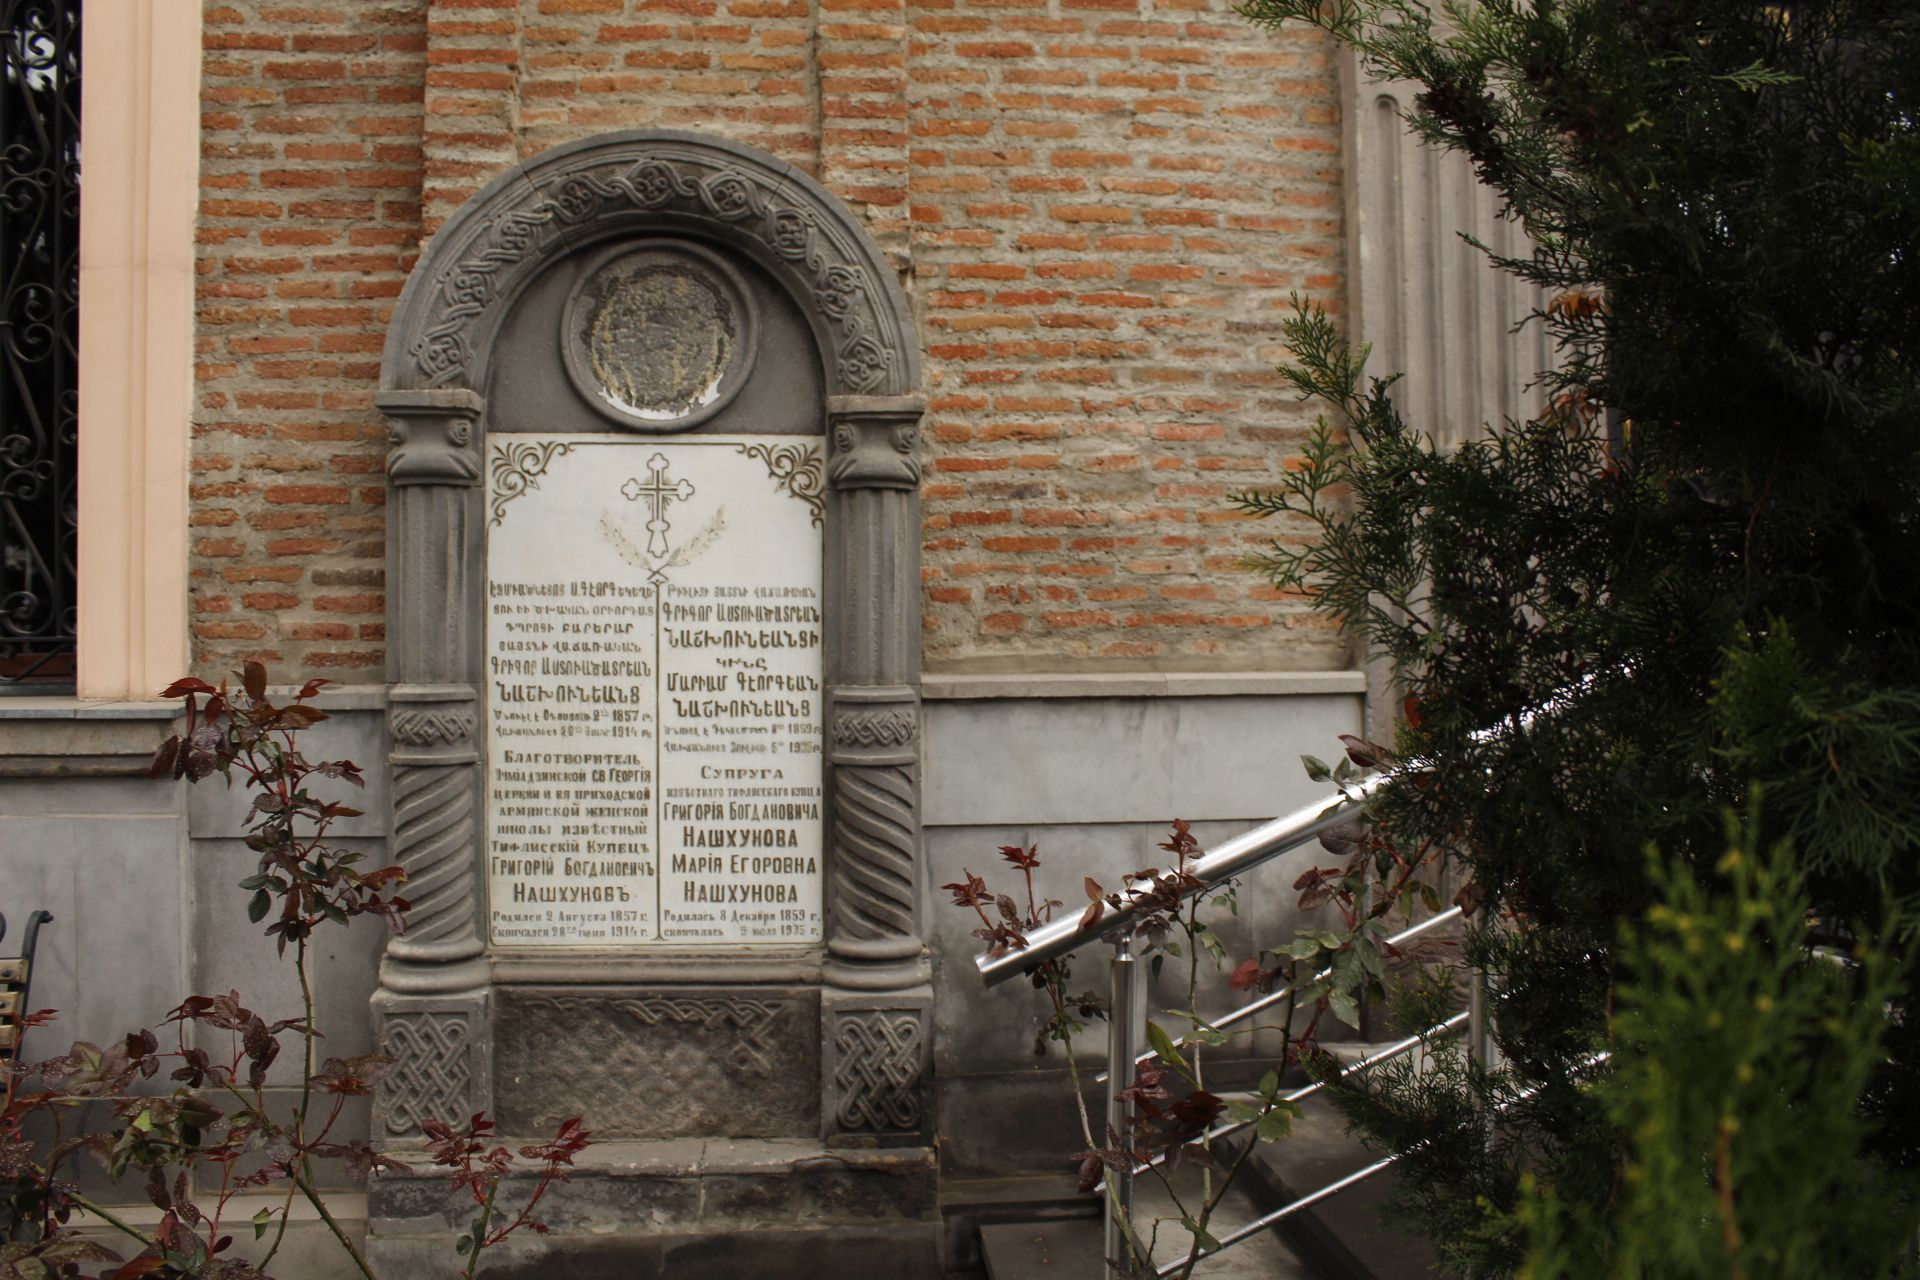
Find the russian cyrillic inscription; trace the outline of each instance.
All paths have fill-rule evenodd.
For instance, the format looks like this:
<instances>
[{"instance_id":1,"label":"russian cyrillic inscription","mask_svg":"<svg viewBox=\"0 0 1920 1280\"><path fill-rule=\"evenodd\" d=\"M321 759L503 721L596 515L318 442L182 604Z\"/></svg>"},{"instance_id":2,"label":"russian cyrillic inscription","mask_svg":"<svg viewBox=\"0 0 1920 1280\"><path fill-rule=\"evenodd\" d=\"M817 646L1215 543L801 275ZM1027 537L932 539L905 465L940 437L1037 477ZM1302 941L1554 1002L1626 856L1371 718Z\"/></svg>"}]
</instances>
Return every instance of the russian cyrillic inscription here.
<instances>
[{"instance_id":1,"label":"russian cyrillic inscription","mask_svg":"<svg viewBox=\"0 0 1920 1280\"><path fill-rule=\"evenodd\" d=\"M493 943L503 948L776 946L815 943L822 938L822 558L819 448L786 438L702 436L671 441L519 434L489 442L487 634L489 889Z\"/></svg>"}]
</instances>

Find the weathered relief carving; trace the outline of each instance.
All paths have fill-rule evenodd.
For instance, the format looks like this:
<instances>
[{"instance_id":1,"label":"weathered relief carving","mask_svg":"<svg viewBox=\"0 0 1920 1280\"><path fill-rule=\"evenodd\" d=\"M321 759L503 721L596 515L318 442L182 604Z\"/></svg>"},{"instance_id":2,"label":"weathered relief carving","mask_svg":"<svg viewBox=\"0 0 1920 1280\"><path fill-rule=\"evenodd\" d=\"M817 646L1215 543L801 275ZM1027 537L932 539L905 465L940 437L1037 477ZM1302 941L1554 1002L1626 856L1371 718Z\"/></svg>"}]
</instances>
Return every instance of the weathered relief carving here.
<instances>
[{"instance_id":1,"label":"weathered relief carving","mask_svg":"<svg viewBox=\"0 0 1920 1280\"><path fill-rule=\"evenodd\" d=\"M498 1076L518 1086L503 1090L498 1106L504 1132L539 1133L568 1114L583 1114L593 1132L604 1137L806 1136L816 1131L822 1111L818 995L795 988L650 989L606 987L566 990L520 987L501 991Z\"/></svg>"},{"instance_id":2,"label":"weathered relief carving","mask_svg":"<svg viewBox=\"0 0 1920 1280\"><path fill-rule=\"evenodd\" d=\"M751 297L735 271L722 259L692 245L661 243L616 253L589 268L567 302L561 338L568 374L587 402L622 426L651 431L682 431L710 418L733 399L751 372L757 347L757 319Z\"/></svg>"},{"instance_id":3,"label":"weathered relief carving","mask_svg":"<svg viewBox=\"0 0 1920 1280\"><path fill-rule=\"evenodd\" d=\"M571 450L571 445L561 441L540 440L529 442L511 442L495 445L489 467L492 492L490 525L497 526L502 522L508 505L531 489L538 488L538 481L555 458L563 456Z\"/></svg>"},{"instance_id":4,"label":"weathered relief carving","mask_svg":"<svg viewBox=\"0 0 1920 1280\"><path fill-rule=\"evenodd\" d=\"M768 1076L775 1070L780 1050L769 1034L782 1009L778 1003L731 995L710 997L679 995L656 995L610 999L603 996L538 994L519 997L516 1004L556 1015L558 1026L590 1010L613 1011L646 1029L668 1024L686 1026L726 1037L724 1061L728 1070L750 1076Z\"/></svg>"},{"instance_id":5,"label":"weathered relief carving","mask_svg":"<svg viewBox=\"0 0 1920 1280\"><path fill-rule=\"evenodd\" d=\"M473 1027L470 1019L462 1013L417 1012L388 1014L383 1021L384 1050L394 1061L382 1082L381 1103L384 1114L383 1126L389 1135L420 1133L425 1121L457 1122L470 1113L472 1086L470 1065Z\"/></svg>"},{"instance_id":6,"label":"weathered relief carving","mask_svg":"<svg viewBox=\"0 0 1920 1280\"><path fill-rule=\"evenodd\" d=\"M432 277L431 322L409 338L408 353L419 376L434 387L470 382L480 317L512 292L523 264L575 227L640 211L704 215L720 221L761 247L768 261L793 275L825 323L829 370L840 393L883 394L904 390L914 379L910 334L887 286L873 277L877 259L842 224L817 212L818 196L802 190L799 175L751 156L667 138L628 138L578 153L539 185L524 184L496 193L488 216L457 227L458 252Z\"/></svg>"},{"instance_id":7,"label":"weathered relief carving","mask_svg":"<svg viewBox=\"0 0 1920 1280\"><path fill-rule=\"evenodd\" d=\"M806 503L810 510L814 527L822 527L825 503L822 454L815 445L791 445L743 444L737 447L742 454L758 459L766 465L769 476L790 495Z\"/></svg>"},{"instance_id":8,"label":"weathered relief carving","mask_svg":"<svg viewBox=\"0 0 1920 1280\"><path fill-rule=\"evenodd\" d=\"M922 1080L927 1054L923 1016L917 1011L863 1010L838 1012L834 1021L834 1083L837 1100L836 1119L842 1133L881 1133L918 1130L924 1122Z\"/></svg>"}]
</instances>

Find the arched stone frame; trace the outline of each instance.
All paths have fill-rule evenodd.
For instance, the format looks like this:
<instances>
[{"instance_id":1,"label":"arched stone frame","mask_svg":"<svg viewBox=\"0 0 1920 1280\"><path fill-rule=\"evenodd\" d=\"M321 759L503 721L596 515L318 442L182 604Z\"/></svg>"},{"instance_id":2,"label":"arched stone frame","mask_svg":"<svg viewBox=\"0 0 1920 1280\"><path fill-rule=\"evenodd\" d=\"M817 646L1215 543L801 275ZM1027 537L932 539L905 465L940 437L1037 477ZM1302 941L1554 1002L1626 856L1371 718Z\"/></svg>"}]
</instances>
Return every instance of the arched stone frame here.
<instances>
[{"instance_id":1,"label":"arched stone frame","mask_svg":"<svg viewBox=\"0 0 1920 1280\"><path fill-rule=\"evenodd\" d=\"M487 377L495 334L514 301L548 263L618 236L683 234L742 253L793 296L815 335L827 395L820 411L828 449L825 582L830 796L825 950L820 962L823 1136L831 1141L923 1143L930 1140L928 969L918 900L919 666L919 348L906 300L892 270L849 210L810 177L748 146L683 131L649 130L609 133L546 152L498 176L444 225L412 273L390 324L377 403L388 420L388 707L392 857L408 871L409 931L387 943L374 1004L377 1038L395 1060L376 1098L376 1137L405 1143L430 1116L453 1120L492 1106L490 1010L494 978L481 921L484 847L481 645L485 560L481 501ZM591 982L595 960L560 962Z\"/></svg>"}]
</instances>

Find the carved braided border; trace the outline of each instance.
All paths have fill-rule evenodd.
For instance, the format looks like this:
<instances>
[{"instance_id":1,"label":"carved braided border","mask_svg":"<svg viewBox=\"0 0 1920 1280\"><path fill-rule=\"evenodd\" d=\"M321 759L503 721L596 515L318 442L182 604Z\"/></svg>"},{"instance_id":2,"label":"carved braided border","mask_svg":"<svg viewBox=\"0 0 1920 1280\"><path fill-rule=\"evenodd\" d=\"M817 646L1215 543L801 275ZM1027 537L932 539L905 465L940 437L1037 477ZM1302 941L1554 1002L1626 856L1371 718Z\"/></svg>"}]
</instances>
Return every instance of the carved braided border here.
<instances>
[{"instance_id":1,"label":"carved braided border","mask_svg":"<svg viewBox=\"0 0 1920 1280\"><path fill-rule=\"evenodd\" d=\"M458 260L444 268L434 283L436 322L415 340L409 352L430 387L467 381L474 354L472 339L478 317L507 294L518 267L572 226L592 221L608 213L634 210L688 212L732 223L761 242L773 256L810 278L812 301L832 330L835 367L843 391L861 395L883 391L906 360L898 321L886 307L882 283L870 279L847 232L830 224L778 177L669 144L634 154L612 157L562 176L477 228Z\"/></svg>"}]
</instances>

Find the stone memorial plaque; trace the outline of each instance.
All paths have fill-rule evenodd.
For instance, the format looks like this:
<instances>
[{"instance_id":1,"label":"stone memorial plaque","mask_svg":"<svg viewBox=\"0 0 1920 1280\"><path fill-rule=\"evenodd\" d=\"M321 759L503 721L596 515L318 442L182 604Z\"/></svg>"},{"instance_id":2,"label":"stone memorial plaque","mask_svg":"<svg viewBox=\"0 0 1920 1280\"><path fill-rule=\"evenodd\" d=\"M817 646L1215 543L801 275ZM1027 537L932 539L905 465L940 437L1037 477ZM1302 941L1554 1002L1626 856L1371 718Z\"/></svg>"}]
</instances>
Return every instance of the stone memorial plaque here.
<instances>
[{"instance_id":1,"label":"stone memorial plaque","mask_svg":"<svg viewBox=\"0 0 1920 1280\"><path fill-rule=\"evenodd\" d=\"M486 636L488 885L492 943L498 948L728 948L806 945L821 942L823 867L822 459L819 444L786 437L706 436L668 440L598 435L515 434L488 441Z\"/></svg>"}]
</instances>

